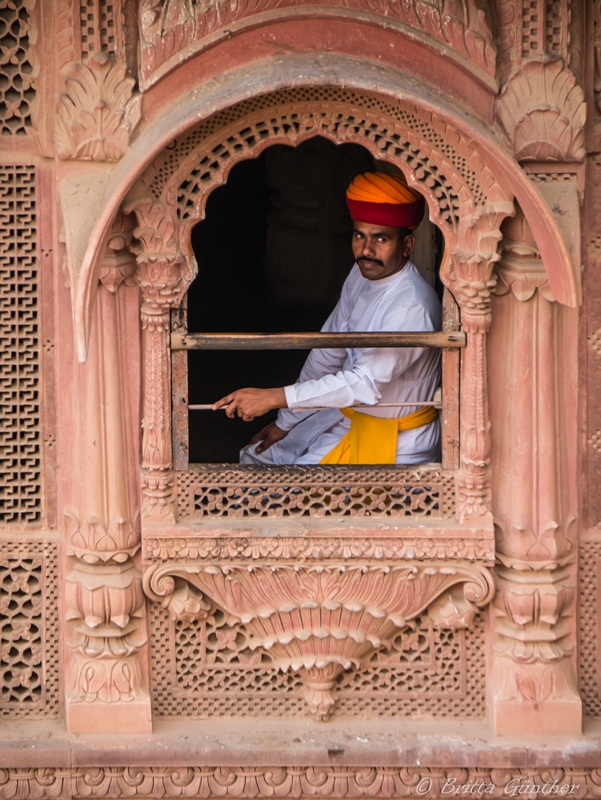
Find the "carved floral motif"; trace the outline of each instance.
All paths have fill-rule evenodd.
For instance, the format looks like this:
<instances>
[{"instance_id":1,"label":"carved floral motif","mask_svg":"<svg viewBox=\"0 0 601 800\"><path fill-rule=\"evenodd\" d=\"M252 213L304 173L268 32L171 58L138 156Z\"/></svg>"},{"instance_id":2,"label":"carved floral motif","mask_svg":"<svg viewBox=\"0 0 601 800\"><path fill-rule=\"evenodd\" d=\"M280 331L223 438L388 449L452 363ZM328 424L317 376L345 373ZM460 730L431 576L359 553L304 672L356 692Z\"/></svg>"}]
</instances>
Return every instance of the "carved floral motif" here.
<instances>
[{"instance_id":1,"label":"carved floral motif","mask_svg":"<svg viewBox=\"0 0 601 800\"><path fill-rule=\"evenodd\" d=\"M283 9L297 9L310 3L304 0L241 0L235 3L224 0L204 0L198 3L187 0L142 0L139 14L142 49L142 72L147 79L173 56L207 37L256 14L277 10L281 19ZM475 0L436 0L432 2L413 0L401 3L390 0L326 0L322 5L370 12L414 28L443 45L450 47L489 75L494 76L496 60L495 46L484 13Z\"/></svg>"},{"instance_id":2,"label":"carved floral motif","mask_svg":"<svg viewBox=\"0 0 601 800\"><path fill-rule=\"evenodd\" d=\"M586 106L582 89L577 85L575 76L556 59L526 61L514 71L500 94L496 108L497 118L510 139L517 159L542 161L547 160L565 162L583 160L586 152L584 144L584 126L586 118Z\"/></svg>"},{"instance_id":3,"label":"carved floral motif","mask_svg":"<svg viewBox=\"0 0 601 800\"><path fill-rule=\"evenodd\" d=\"M364 659L388 641L395 631L422 612L435 600L454 588L462 589L461 613L446 613L437 608L438 623L464 626L468 609L475 611L488 603L494 592L492 577L486 568L472 564L427 564L385 566L364 564L344 565L328 563L312 566L271 563L257 565L165 564L147 570L144 577L145 592L152 598L170 606L172 613L177 611L172 599L185 580L234 618L244 623L251 634L250 649L267 649L274 664L281 669L298 671L306 687L306 700L317 719L326 719L335 704L334 690L337 679L343 670L360 667ZM197 597L193 613L201 612Z\"/></svg>"},{"instance_id":4,"label":"carved floral motif","mask_svg":"<svg viewBox=\"0 0 601 800\"><path fill-rule=\"evenodd\" d=\"M463 786L466 793L502 798L515 791L515 796L543 796L555 789L553 796L568 796L577 800L601 797L601 770L588 767L565 768L561 767L474 767L406 766L402 767L330 766L312 766L220 767L202 765L169 767L156 766L110 767L0 768L0 795L1 799L40 800L48 797L65 799L118 797L161 798L238 798L251 797L259 799L281 797L310 798L393 798L424 797L431 800L444 796L443 787L449 792Z\"/></svg>"},{"instance_id":5,"label":"carved floral motif","mask_svg":"<svg viewBox=\"0 0 601 800\"><path fill-rule=\"evenodd\" d=\"M398 533L389 538L343 537L275 537L254 535L249 531L234 537L187 537L150 535L144 539L144 558L147 562L189 559L219 558L259 560L265 558L300 559L321 559L326 558L390 560L461 559L491 563L494 559L494 542L492 535L485 537L471 537L465 532L458 529L455 537L436 537L431 529L422 539Z\"/></svg>"},{"instance_id":6,"label":"carved floral motif","mask_svg":"<svg viewBox=\"0 0 601 800\"><path fill-rule=\"evenodd\" d=\"M118 161L126 151L130 137L139 121L141 113L141 95L134 95L135 80L127 75L126 66L114 63L106 53L94 53L85 63L73 63L64 76L67 92L60 95L55 131L55 149L60 159L77 159L99 161Z\"/></svg>"}]
</instances>

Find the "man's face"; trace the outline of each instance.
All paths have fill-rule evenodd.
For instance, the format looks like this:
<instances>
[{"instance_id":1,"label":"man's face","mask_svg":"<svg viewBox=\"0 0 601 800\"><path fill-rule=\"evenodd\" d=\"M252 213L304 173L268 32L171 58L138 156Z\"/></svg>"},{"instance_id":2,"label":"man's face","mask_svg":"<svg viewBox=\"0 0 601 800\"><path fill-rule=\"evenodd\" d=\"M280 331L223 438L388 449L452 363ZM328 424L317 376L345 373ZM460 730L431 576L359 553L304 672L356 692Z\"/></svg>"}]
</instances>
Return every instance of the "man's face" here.
<instances>
[{"instance_id":1,"label":"man's face","mask_svg":"<svg viewBox=\"0 0 601 800\"><path fill-rule=\"evenodd\" d=\"M415 236L412 234L402 237L402 229L398 228L359 222L354 222L352 245L354 257L364 278L375 281L389 276L401 270L407 261L415 245Z\"/></svg>"}]
</instances>

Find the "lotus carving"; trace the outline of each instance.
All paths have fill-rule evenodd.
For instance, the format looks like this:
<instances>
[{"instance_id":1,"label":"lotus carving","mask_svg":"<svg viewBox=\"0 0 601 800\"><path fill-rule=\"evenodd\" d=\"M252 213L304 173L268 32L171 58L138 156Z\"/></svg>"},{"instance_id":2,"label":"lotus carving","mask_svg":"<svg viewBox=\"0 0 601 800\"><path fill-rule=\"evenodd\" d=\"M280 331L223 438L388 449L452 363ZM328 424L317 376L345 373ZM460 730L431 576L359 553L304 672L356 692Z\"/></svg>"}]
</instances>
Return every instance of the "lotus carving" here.
<instances>
[{"instance_id":1,"label":"lotus carving","mask_svg":"<svg viewBox=\"0 0 601 800\"><path fill-rule=\"evenodd\" d=\"M305 686L305 696L312 712L318 719L326 719L333 711L335 685L343 670L356 669L377 649L388 644L396 631L428 608L431 603L452 589L461 592L463 606L478 610L492 599L493 587L491 575L484 566L469 564L427 564L395 566L330 564L313 566L264 564L227 566L171 563L154 567L145 573L144 589L151 599L160 601L175 613L179 604L169 602L170 596L181 589L181 580L185 581L220 608L245 625L251 635L250 648L267 650L277 668L299 672Z\"/></svg>"}]
</instances>

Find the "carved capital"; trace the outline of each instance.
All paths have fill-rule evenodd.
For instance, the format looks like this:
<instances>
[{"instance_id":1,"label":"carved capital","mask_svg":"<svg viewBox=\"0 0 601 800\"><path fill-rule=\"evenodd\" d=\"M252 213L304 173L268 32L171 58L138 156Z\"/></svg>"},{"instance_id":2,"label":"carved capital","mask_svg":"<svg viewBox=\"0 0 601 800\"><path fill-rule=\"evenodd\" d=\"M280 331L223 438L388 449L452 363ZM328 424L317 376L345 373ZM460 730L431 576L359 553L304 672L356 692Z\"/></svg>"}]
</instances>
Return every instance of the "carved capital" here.
<instances>
[{"instance_id":1,"label":"carved capital","mask_svg":"<svg viewBox=\"0 0 601 800\"><path fill-rule=\"evenodd\" d=\"M571 582L567 566L551 569L543 567L537 569L525 562L514 562L507 566L499 567L496 574L498 578L498 590L493 604L496 621L497 641L494 648L497 653L510 656L517 663L545 662L550 663L570 655L574 647L573 636L569 622L574 615L575 586Z\"/></svg>"},{"instance_id":2,"label":"carved capital","mask_svg":"<svg viewBox=\"0 0 601 800\"><path fill-rule=\"evenodd\" d=\"M68 555L76 556L87 563L110 562L123 563L140 549L140 539L135 520L131 521L124 517L117 517L107 522L95 517L89 517L83 520L78 518L74 511L66 509L64 513L67 528L68 544Z\"/></svg>"},{"instance_id":3,"label":"carved capital","mask_svg":"<svg viewBox=\"0 0 601 800\"><path fill-rule=\"evenodd\" d=\"M101 568L79 562L66 577L66 588L67 620L82 620L87 630L80 626L78 630L86 635L94 636L93 630L98 628L107 636L122 636L125 629L129 629L134 618L144 616L144 595L142 590L141 575L132 561L121 565L108 565Z\"/></svg>"},{"instance_id":4,"label":"carved capital","mask_svg":"<svg viewBox=\"0 0 601 800\"><path fill-rule=\"evenodd\" d=\"M496 107L496 117L509 138L517 160L580 162L585 159L584 128L586 117L586 106L582 90L577 84L574 74L564 66L561 60L548 57L525 62L513 72L498 99Z\"/></svg>"},{"instance_id":5,"label":"carved capital","mask_svg":"<svg viewBox=\"0 0 601 800\"><path fill-rule=\"evenodd\" d=\"M59 158L101 161L118 161L128 149L130 137L139 121L141 113L141 95L134 95L135 79L127 76L127 68L123 65L114 63L106 53L95 53L84 63L73 63L64 76L67 91L60 96L55 128L55 147Z\"/></svg>"},{"instance_id":6,"label":"carved capital","mask_svg":"<svg viewBox=\"0 0 601 800\"><path fill-rule=\"evenodd\" d=\"M554 299L536 241L521 209L517 206L515 217L506 219L502 228L504 237L501 243L501 259L497 265L498 282L493 293L498 296L503 296L511 292L521 302L530 300L537 291L548 301L553 303Z\"/></svg>"},{"instance_id":7,"label":"carved capital","mask_svg":"<svg viewBox=\"0 0 601 800\"><path fill-rule=\"evenodd\" d=\"M108 240L105 254L101 264L99 280L108 291L114 294L122 283L130 286L135 284L134 274L137 267L137 262L134 254L131 249L133 237L133 220L120 212L113 226L113 230Z\"/></svg>"},{"instance_id":8,"label":"carved capital","mask_svg":"<svg viewBox=\"0 0 601 800\"><path fill-rule=\"evenodd\" d=\"M234 618L245 624L251 635L250 648L267 650L279 669L299 672L307 689L307 699L313 713L321 720L330 714L335 701L333 694L336 679L342 671L358 667L379 647L387 643L394 632L426 609L438 598L453 590L464 623L470 608L474 612L488 603L494 591L491 573L481 565L427 563L411 566L325 564L316 566L269 563L257 565L169 564L155 566L144 574L144 588L149 597L168 606L174 614L180 609L184 616L201 613L210 605L196 593L182 599L182 581L187 582ZM452 611L445 611L444 604L435 611L439 625L449 622L454 626L462 623Z\"/></svg>"}]
</instances>

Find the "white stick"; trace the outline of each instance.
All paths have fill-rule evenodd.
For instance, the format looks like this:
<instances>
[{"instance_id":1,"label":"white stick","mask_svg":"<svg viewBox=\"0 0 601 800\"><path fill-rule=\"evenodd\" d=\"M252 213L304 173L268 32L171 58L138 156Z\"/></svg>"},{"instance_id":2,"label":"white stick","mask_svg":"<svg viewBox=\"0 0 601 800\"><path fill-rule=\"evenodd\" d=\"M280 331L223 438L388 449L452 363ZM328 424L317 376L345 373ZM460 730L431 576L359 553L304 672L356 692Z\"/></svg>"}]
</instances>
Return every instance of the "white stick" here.
<instances>
[{"instance_id":1,"label":"white stick","mask_svg":"<svg viewBox=\"0 0 601 800\"><path fill-rule=\"evenodd\" d=\"M437 401L429 401L425 402L412 402L390 403L384 403L373 405L369 405L359 404L352 407L354 408L393 408L416 407L433 407L438 409L442 408L442 403ZM187 408L191 411L204 411L213 410L213 404L190 404ZM331 410L331 407L314 407L310 408L302 407L288 410L301 412L308 411L312 411ZM220 410L224 410L228 406L224 406Z\"/></svg>"}]
</instances>

